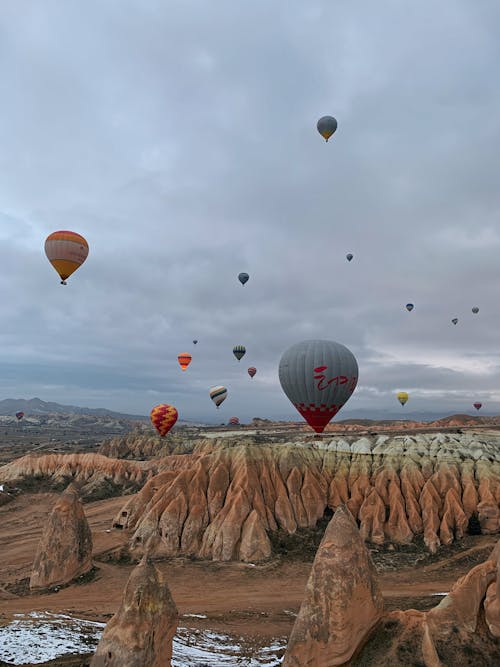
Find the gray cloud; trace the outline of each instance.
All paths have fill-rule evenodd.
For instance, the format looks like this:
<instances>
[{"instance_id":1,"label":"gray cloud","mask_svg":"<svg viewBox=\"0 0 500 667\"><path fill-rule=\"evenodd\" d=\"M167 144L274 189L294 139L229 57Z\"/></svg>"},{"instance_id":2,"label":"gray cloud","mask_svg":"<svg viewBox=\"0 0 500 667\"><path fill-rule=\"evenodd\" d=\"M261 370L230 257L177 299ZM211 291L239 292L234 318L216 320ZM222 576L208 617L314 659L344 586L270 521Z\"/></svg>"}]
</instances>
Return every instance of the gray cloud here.
<instances>
[{"instance_id":1,"label":"gray cloud","mask_svg":"<svg viewBox=\"0 0 500 667\"><path fill-rule=\"evenodd\" d=\"M497 161L500 133L500 90L495 82L500 49L496 33L500 9L494 1L473 5L463 0L438 6L428 0L411 7L393 1L383 5L320 2L254 3L152 2L48 2L4 3L0 25L0 209L2 330L0 388L4 397L39 395L43 399L145 413L159 400L174 403L186 419L294 415L276 377L280 354L298 339L320 337L342 341L358 356L361 386L344 410L392 410L395 390L409 389L419 409L469 410L472 397L480 396L489 412L500 412L498 341L499 251ZM87 261L63 289L43 253L44 238L56 228L82 232L92 247ZM338 133L326 145L315 131L317 117L331 113L339 119ZM208 387L225 383L231 393L217 414L208 398ZM183 350L196 355L188 371L182 374L175 358ZM230 350L241 342L249 352L238 365ZM245 288L235 278L241 270L251 273ZM245 373L251 363L259 369L253 381ZM411 314L403 308L409 300L416 304ZM349 250L356 256L349 265L344 258Z\"/></svg>"}]
</instances>

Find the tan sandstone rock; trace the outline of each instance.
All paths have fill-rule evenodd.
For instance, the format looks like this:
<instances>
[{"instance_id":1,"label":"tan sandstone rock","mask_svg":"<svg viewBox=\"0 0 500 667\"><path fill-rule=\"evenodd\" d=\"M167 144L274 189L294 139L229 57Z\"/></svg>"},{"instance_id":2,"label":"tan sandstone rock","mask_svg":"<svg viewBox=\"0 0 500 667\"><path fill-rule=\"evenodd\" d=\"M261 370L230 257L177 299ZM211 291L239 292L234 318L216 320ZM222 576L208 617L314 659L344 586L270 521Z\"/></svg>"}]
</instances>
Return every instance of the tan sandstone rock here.
<instances>
[{"instance_id":1,"label":"tan sandstone rock","mask_svg":"<svg viewBox=\"0 0 500 667\"><path fill-rule=\"evenodd\" d=\"M92 536L77 489L71 484L60 497L53 509L45 526L36 554L30 581L30 590L43 589L66 584L78 577L89 572L92 568Z\"/></svg>"},{"instance_id":2,"label":"tan sandstone rock","mask_svg":"<svg viewBox=\"0 0 500 667\"><path fill-rule=\"evenodd\" d=\"M172 655L172 640L177 628L178 612L169 590L167 583L160 571L144 556L141 562L132 572L126 585L120 609L108 622L91 663L91 667L170 667Z\"/></svg>"},{"instance_id":3,"label":"tan sandstone rock","mask_svg":"<svg viewBox=\"0 0 500 667\"><path fill-rule=\"evenodd\" d=\"M345 506L341 505L328 525L317 553L307 585L304 599L291 634L282 667L331 667L344 664L362 644L382 615L383 603L375 576L375 569L352 516Z\"/></svg>"}]
</instances>

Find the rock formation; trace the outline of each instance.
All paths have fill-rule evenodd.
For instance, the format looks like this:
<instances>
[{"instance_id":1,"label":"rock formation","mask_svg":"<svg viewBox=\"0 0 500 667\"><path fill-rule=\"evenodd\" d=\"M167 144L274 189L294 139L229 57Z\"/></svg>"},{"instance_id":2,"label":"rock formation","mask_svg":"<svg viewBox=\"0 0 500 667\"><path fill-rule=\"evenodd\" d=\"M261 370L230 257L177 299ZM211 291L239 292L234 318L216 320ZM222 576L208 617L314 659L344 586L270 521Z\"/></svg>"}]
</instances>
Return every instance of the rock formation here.
<instances>
[{"instance_id":1,"label":"rock formation","mask_svg":"<svg viewBox=\"0 0 500 667\"><path fill-rule=\"evenodd\" d=\"M141 466L133 462L111 459L99 454L49 454L41 455L29 454L0 467L0 483L8 482L10 488L15 486L39 489L63 489L71 482L78 483L82 498L94 500L127 492L135 492L141 487L151 473L156 471L154 465Z\"/></svg>"},{"instance_id":2,"label":"rock formation","mask_svg":"<svg viewBox=\"0 0 500 667\"><path fill-rule=\"evenodd\" d=\"M44 528L37 550L30 580L30 590L44 589L67 584L76 578L89 572L92 568L92 538L90 529L76 487L71 484L60 497L53 509Z\"/></svg>"},{"instance_id":3,"label":"rock formation","mask_svg":"<svg viewBox=\"0 0 500 667\"><path fill-rule=\"evenodd\" d=\"M448 544L472 530L495 534L500 527L500 438L488 434L487 438L472 434L437 434L410 436L341 437L260 445L250 436L198 440L191 455L168 456L155 462L160 472L149 480L140 492L129 500L114 519L114 526L131 531L132 546L140 550L152 537L159 537L156 553L171 556L186 554L217 560L261 561L272 554L270 534L278 529L292 535L301 529L310 528L342 504L346 504L359 526L364 540L379 544L390 541L405 545L421 534L429 550L434 553L441 543Z\"/></svg>"},{"instance_id":4,"label":"rock formation","mask_svg":"<svg viewBox=\"0 0 500 667\"><path fill-rule=\"evenodd\" d=\"M331 667L345 664L359 648L382 616L383 602L376 578L376 572L368 551L360 535L354 520L345 506L341 504L328 525L318 550L306 588L305 596L291 634L282 667Z\"/></svg>"},{"instance_id":5,"label":"rock formation","mask_svg":"<svg viewBox=\"0 0 500 667\"><path fill-rule=\"evenodd\" d=\"M91 667L170 667L172 654L172 640L177 628L178 618L178 611L172 598L167 584L159 570L144 556L141 562L132 572L126 585L121 605L118 611L108 622L91 663Z\"/></svg>"},{"instance_id":6,"label":"rock formation","mask_svg":"<svg viewBox=\"0 0 500 667\"><path fill-rule=\"evenodd\" d=\"M182 433L170 433L168 438L161 439L158 435L151 433L139 431L134 431L122 436L116 436L105 441L99 448L99 452L108 457L122 459L138 459L163 457L172 454L177 454L192 453L194 446L194 442Z\"/></svg>"}]
</instances>

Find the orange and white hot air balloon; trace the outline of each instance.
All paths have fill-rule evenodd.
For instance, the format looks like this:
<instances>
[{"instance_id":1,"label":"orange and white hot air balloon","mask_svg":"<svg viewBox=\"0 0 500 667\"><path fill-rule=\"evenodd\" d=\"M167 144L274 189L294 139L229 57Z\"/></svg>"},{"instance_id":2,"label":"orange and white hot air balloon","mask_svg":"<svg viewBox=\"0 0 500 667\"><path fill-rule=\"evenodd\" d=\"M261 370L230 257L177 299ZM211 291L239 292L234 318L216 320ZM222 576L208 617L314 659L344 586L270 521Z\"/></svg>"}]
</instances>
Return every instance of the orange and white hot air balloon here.
<instances>
[{"instance_id":1,"label":"orange and white hot air balloon","mask_svg":"<svg viewBox=\"0 0 500 667\"><path fill-rule=\"evenodd\" d=\"M161 437L166 435L174 425L178 418L178 413L176 407L166 404L159 404L152 409L150 415L151 420Z\"/></svg>"},{"instance_id":2,"label":"orange and white hot air balloon","mask_svg":"<svg viewBox=\"0 0 500 667\"><path fill-rule=\"evenodd\" d=\"M61 284L66 285L66 279L81 266L88 256L89 248L88 244L85 238L79 234L71 231L65 231L63 230L54 232L48 236L45 242L45 252L49 260L61 278Z\"/></svg>"},{"instance_id":3,"label":"orange and white hot air balloon","mask_svg":"<svg viewBox=\"0 0 500 667\"><path fill-rule=\"evenodd\" d=\"M180 353L178 356L178 361L180 365L182 370L185 371L191 362L192 358L192 355L184 352L185 353Z\"/></svg>"}]
</instances>

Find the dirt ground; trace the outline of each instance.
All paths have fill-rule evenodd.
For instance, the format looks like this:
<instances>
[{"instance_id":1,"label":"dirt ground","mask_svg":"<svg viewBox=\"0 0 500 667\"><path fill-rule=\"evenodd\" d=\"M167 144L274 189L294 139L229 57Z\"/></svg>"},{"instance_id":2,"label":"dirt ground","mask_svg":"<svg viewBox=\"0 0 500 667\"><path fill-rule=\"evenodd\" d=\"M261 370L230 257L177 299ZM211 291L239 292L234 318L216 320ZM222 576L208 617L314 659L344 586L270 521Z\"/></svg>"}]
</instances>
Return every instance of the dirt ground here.
<instances>
[{"instance_id":1,"label":"dirt ground","mask_svg":"<svg viewBox=\"0 0 500 667\"><path fill-rule=\"evenodd\" d=\"M13 614L41 610L71 614L93 620L107 620L118 608L124 586L133 566L129 563L119 564L107 559L127 542L127 534L116 529L109 532L112 518L125 502L125 496L87 504L85 508L93 533L95 558L97 570L92 580L47 594L30 594L26 586L38 541L45 521L58 495L53 493L22 495L0 509L0 623L10 620ZM171 592L181 614L204 614L207 619L182 618L182 626L212 629L262 640L288 635L301 602L311 563L281 557L263 565L203 562L179 558L158 563L159 567L166 572ZM436 594L447 592L455 581L477 563L484 561L495 544L497 536L468 536L462 544L445 548L435 557L425 557L415 565L401 552L374 552L375 562L381 562L380 582L387 609L429 609L442 599ZM395 570L387 570L383 565L391 558L401 566Z\"/></svg>"}]
</instances>

